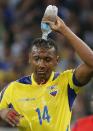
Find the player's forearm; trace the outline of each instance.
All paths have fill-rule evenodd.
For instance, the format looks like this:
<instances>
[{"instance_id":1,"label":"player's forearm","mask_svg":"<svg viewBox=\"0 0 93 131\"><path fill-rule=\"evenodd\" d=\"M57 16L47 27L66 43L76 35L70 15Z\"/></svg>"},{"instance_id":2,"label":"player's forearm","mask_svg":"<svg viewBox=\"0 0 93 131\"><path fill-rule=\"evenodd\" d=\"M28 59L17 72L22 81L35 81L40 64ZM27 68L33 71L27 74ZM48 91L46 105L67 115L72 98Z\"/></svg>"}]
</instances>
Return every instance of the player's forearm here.
<instances>
[{"instance_id":1,"label":"player's forearm","mask_svg":"<svg viewBox=\"0 0 93 131\"><path fill-rule=\"evenodd\" d=\"M92 67L93 67L93 51L84 43L86 42L84 42L79 38L65 25L64 24L64 29L62 26L62 30L61 28L60 33L61 33L67 38L71 45L75 50L83 61L88 65Z\"/></svg>"}]
</instances>

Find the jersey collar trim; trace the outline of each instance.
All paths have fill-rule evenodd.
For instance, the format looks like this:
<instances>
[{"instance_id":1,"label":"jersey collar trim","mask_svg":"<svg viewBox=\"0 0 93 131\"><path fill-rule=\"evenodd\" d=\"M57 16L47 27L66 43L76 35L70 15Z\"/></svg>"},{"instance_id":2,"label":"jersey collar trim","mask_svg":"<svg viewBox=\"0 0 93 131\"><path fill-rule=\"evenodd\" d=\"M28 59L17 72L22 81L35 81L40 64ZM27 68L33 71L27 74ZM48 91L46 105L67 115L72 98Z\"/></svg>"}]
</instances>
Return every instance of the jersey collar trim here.
<instances>
[{"instance_id":1,"label":"jersey collar trim","mask_svg":"<svg viewBox=\"0 0 93 131\"><path fill-rule=\"evenodd\" d=\"M31 78L32 84L37 85L38 85L36 81L34 79L33 74L32 72ZM48 81L47 82L47 83L53 80L54 76L54 72L52 72ZM45 82L45 84L46 84L46 83Z\"/></svg>"}]
</instances>

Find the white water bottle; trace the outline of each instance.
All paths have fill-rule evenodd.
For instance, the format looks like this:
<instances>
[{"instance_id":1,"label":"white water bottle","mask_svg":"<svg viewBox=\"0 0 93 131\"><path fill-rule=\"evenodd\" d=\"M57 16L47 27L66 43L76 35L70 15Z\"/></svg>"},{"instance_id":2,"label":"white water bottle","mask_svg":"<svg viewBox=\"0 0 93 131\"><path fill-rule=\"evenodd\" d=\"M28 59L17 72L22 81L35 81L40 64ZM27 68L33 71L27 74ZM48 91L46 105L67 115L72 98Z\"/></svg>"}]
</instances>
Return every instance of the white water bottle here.
<instances>
[{"instance_id":1,"label":"white water bottle","mask_svg":"<svg viewBox=\"0 0 93 131\"><path fill-rule=\"evenodd\" d=\"M43 39L47 40L48 34L50 34L52 31L49 25L50 24L44 23L42 21L41 25L42 35L42 39Z\"/></svg>"},{"instance_id":2,"label":"white water bottle","mask_svg":"<svg viewBox=\"0 0 93 131\"><path fill-rule=\"evenodd\" d=\"M49 17L51 22L55 22L56 20L57 15L58 11L58 8L55 6L49 5L46 9L43 17ZM44 22L41 22L42 38L43 39L47 40L48 34L52 32L51 27L49 26L50 25Z\"/></svg>"}]
</instances>

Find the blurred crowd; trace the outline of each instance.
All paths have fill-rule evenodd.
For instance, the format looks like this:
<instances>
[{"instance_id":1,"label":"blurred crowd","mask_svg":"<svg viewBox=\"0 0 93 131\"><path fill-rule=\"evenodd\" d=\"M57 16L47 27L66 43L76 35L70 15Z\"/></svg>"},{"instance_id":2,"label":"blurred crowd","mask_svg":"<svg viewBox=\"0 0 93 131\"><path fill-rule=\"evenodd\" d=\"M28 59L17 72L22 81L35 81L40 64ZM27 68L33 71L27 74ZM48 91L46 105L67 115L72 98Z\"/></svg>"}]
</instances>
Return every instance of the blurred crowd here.
<instances>
[{"instance_id":1,"label":"blurred crowd","mask_svg":"<svg viewBox=\"0 0 93 131\"><path fill-rule=\"evenodd\" d=\"M46 8L49 4L55 5L57 6L59 10L58 14L65 22L75 34L76 34L82 39L93 49L93 0L40 0L0 0L0 90L2 90L8 83L21 77L22 76L26 75L31 74L31 65L29 65L28 58L29 51L31 44L31 43L35 38L40 37L41 37L42 33L40 27L41 22L44 12ZM60 61L58 66L56 70L61 71L68 69L77 67L77 65L81 62L83 62L81 60L74 51L72 47L70 47L68 42L64 37L59 34L53 33L51 33L49 37L50 37L55 40L59 47ZM92 91L93 91L92 87L93 83L91 79L91 81L86 87L82 88L81 92L77 98L74 104L73 112L72 125L75 121L75 120L79 118L93 113L93 104L92 99L93 101Z\"/></svg>"}]
</instances>

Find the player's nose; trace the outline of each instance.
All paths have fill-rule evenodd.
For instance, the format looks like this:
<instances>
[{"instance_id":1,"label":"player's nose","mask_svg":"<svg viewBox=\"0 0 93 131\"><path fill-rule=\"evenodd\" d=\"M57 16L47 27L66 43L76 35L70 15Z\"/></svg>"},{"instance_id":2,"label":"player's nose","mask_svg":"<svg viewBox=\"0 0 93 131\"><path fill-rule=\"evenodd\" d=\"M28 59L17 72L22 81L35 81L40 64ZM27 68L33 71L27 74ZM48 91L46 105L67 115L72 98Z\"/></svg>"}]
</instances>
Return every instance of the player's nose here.
<instances>
[{"instance_id":1,"label":"player's nose","mask_svg":"<svg viewBox=\"0 0 93 131\"><path fill-rule=\"evenodd\" d=\"M44 68L45 67L45 63L43 59L41 59L38 64L38 65L40 68Z\"/></svg>"}]
</instances>

